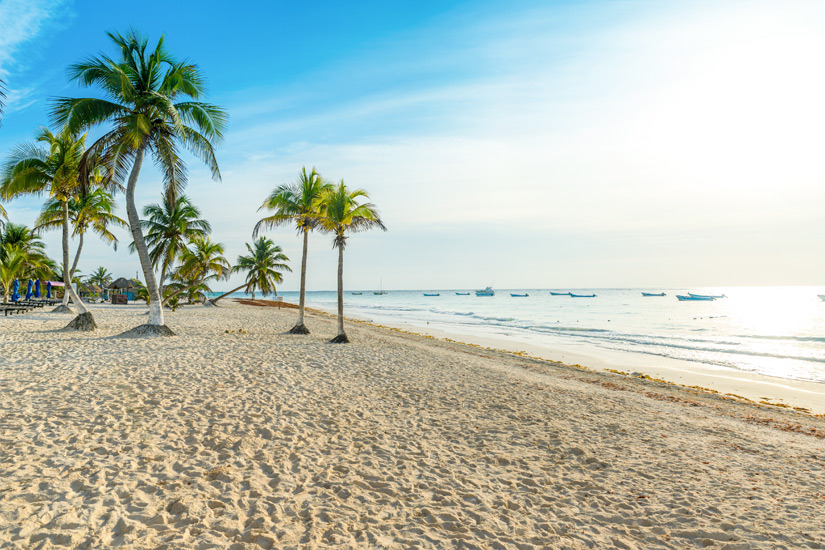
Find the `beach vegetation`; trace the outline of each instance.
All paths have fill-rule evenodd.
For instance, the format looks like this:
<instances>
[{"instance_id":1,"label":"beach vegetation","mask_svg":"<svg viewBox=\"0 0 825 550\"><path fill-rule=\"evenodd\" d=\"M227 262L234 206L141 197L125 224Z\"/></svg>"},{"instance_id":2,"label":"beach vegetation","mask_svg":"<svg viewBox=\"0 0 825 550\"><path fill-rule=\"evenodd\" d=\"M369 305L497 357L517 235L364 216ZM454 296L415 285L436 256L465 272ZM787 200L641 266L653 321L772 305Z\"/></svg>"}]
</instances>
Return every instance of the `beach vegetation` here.
<instances>
[{"instance_id":1,"label":"beach vegetation","mask_svg":"<svg viewBox=\"0 0 825 550\"><path fill-rule=\"evenodd\" d=\"M161 173L165 192L165 203L173 204L187 183L187 168L180 151L184 148L207 165L214 180L220 181L221 177L213 147L222 139L228 116L220 107L201 101L205 89L203 75L195 64L177 59L167 50L164 37L151 50L147 39L134 30L125 34L107 33L119 53L114 57L103 55L88 58L70 67L70 78L81 86L97 88L106 98L58 98L53 101L52 116L55 121L76 132L100 125L107 125L104 134L90 146L91 154L104 156L117 180L126 180L127 217L150 297L150 311L147 325L135 333L143 335L173 335L172 331L165 327L160 292L140 223L135 201L135 191L144 158L147 154L153 158Z\"/></svg>"},{"instance_id":2,"label":"beach vegetation","mask_svg":"<svg viewBox=\"0 0 825 550\"><path fill-rule=\"evenodd\" d=\"M4 301L8 301L11 294L14 281L18 279L47 279L52 275L55 264L46 254L44 244L34 232L22 225L8 223L0 233L0 284L3 290Z\"/></svg>"},{"instance_id":3,"label":"beach vegetation","mask_svg":"<svg viewBox=\"0 0 825 550\"><path fill-rule=\"evenodd\" d=\"M298 319L295 326L288 331L293 334L310 334L304 322L306 282L306 272L308 249L308 235L320 222L320 208L322 199L332 186L321 177L313 167L309 175L303 166L297 180L291 183L278 186L265 200L259 209L272 210L272 214L260 220L256 225L253 232L254 239L261 230L294 224L299 234L303 235L303 249L302 254L298 314Z\"/></svg>"},{"instance_id":4,"label":"beach vegetation","mask_svg":"<svg viewBox=\"0 0 825 550\"><path fill-rule=\"evenodd\" d=\"M87 282L98 286L102 288L106 288L113 280L113 276L104 266L100 266L90 274L87 278Z\"/></svg>"},{"instance_id":5,"label":"beach vegetation","mask_svg":"<svg viewBox=\"0 0 825 550\"><path fill-rule=\"evenodd\" d=\"M83 247L85 234L89 230L98 235L104 242L113 246L117 251L118 239L110 228L115 227L127 228L128 224L114 213L116 206L113 194L101 188L93 189L87 188L79 190L78 194L69 199L68 203L69 217L73 229L71 235L78 238L78 243L74 259L71 266L70 276L74 277ZM62 228L63 213L62 202L53 198L45 203L36 221L35 231Z\"/></svg>"},{"instance_id":6,"label":"beach vegetation","mask_svg":"<svg viewBox=\"0 0 825 550\"><path fill-rule=\"evenodd\" d=\"M211 233L211 227L208 221L202 218L200 211L185 195L180 195L170 202L167 196L159 203L146 206L143 211L144 218L139 221L145 239L153 269L160 267L160 275L158 282L160 295L165 296L164 287L167 277L187 249L188 244L205 238ZM136 249L135 241L128 246L133 253Z\"/></svg>"},{"instance_id":7,"label":"beach vegetation","mask_svg":"<svg viewBox=\"0 0 825 550\"><path fill-rule=\"evenodd\" d=\"M243 284L211 300L211 305L215 305L220 299L242 289L246 292L251 293L254 300L255 291L260 291L262 295L277 294L276 284L281 284L283 280L283 273L293 271L286 262L290 260L283 252L282 248L266 237L260 237L251 244L245 243L249 254L239 256L235 265L232 269L233 273L246 273L246 278Z\"/></svg>"},{"instance_id":8,"label":"beach vegetation","mask_svg":"<svg viewBox=\"0 0 825 550\"><path fill-rule=\"evenodd\" d=\"M343 317L343 254L349 234L377 228L386 231L386 228L380 218L378 210L371 202L359 202L359 200L370 200L367 192L361 189L350 190L346 186L342 179L338 185L330 188L325 192L321 204L321 217L318 222L322 230L333 234L333 248L338 250L337 295L337 306L338 334L330 341L334 343L349 343L348 338L344 330Z\"/></svg>"},{"instance_id":9,"label":"beach vegetation","mask_svg":"<svg viewBox=\"0 0 825 550\"><path fill-rule=\"evenodd\" d=\"M171 301L179 299L180 295L198 289L209 291L208 282L216 280L226 280L231 273L231 267L224 255L224 248L222 244L213 242L207 237L197 237L181 253L181 263L172 276L174 285L170 285L170 291L164 298L163 306L169 305Z\"/></svg>"},{"instance_id":10,"label":"beach vegetation","mask_svg":"<svg viewBox=\"0 0 825 550\"><path fill-rule=\"evenodd\" d=\"M94 330L95 326L91 314L79 298L71 284L71 272L69 268L69 238L70 228L69 201L88 185L88 179L81 174L80 165L85 149L85 135L79 135L65 127L55 134L47 128L41 127L36 143L24 143L16 147L0 173L0 197L8 199L26 195L38 195L45 194L58 203L61 211L60 222L62 229L62 252L65 292L61 309L67 310L69 298L75 304L84 322L70 326L85 330ZM90 157L90 164L95 160Z\"/></svg>"}]
</instances>

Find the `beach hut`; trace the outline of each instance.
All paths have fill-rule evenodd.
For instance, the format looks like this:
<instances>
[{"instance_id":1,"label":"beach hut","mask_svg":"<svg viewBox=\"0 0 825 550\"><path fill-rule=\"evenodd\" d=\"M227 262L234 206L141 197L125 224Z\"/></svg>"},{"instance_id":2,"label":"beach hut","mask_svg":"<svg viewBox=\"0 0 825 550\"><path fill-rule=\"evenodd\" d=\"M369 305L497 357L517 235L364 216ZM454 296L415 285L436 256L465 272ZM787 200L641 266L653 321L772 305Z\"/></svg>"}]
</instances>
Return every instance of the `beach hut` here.
<instances>
[{"instance_id":1,"label":"beach hut","mask_svg":"<svg viewBox=\"0 0 825 550\"><path fill-rule=\"evenodd\" d=\"M109 292L112 304L125 304L130 300L134 300L136 287L134 282L128 278L121 277L110 284L107 288Z\"/></svg>"}]
</instances>

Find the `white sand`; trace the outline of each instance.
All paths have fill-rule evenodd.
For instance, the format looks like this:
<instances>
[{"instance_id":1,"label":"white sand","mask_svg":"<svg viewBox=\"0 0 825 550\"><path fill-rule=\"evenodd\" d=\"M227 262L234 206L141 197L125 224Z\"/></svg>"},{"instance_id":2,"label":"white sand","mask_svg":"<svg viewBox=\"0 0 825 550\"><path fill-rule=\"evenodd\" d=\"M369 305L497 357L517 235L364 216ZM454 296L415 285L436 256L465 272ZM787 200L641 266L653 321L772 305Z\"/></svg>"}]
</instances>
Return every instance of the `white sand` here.
<instances>
[{"instance_id":1,"label":"white sand","mask_svg":"<svg viewBox=\"0 0 825 550\"><path fill-rule=\"evenodd\" d=\"M100 331L90 334L54 332L71 318L37 312L0 320L0 548L31 548L509 548L825 548L825 422L815 417L685 392L667 385L584 371L360 325L349 325L350 346L324 343L335 331L331 319L309 315L310 337L284 335L296 312L223 303L221 308L190 308L168 315L168 325L180 335L171 339L129 340L111 337L144 321L140 307L93 306Z\"/></svg>"}]
</instances>

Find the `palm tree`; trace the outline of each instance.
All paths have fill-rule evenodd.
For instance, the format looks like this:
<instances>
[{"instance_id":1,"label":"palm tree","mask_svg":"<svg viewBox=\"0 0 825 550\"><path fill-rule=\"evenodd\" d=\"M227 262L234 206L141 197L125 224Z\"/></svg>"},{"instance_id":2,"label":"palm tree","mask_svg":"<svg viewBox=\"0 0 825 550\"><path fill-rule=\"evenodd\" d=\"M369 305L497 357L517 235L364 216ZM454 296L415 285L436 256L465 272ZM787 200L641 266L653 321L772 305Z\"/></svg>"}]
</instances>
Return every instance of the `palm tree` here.
<instances>
[{"instance_id":1,"label":"palm tree","mask_svg":"<svg viewBox=\"0 0 825 550\"><path fill-rule=\"evenodd\" d=\"M303 248L301 268L301 276L299 300L299 317L297 323L289 332L293 334L310 334L304 323L305 288L306 284L306 270L308 247L308 234L318 223L320 202L323 195L332 187L313 168L310 174L306 174L306 170L304 166L295 182L277 187L264 202L260 208L274 211L273 215L261 219L256 225L253 232L253 238L257 236L260 230L279 226L294 223L298 232L303 234Z\"/></svg>"},{"instance_id":2,"label":"palm tree","mask_svg":"<svg viewBox=\"0 0 825 550\"><path fill-rule=\"evenodd\" d=\"M204 91L203 78L197 66L187 61L180 62L167 53L162 36L153 51L147 51L148 40L132 30L125 35L108 33L120 53L116 60L107 56L92 57L70 67L71 78L83 86L98 86L108 98L60 98L54 101L52 115L57 122L64 123L72 130L86 129L107 122L114 125L89 148L93 153L107 158L114 173L121 177L129 173L126 194L128 220L151 299L148 326L137 330L138 334L174 334L165 326L160 292L153 272L153 266L140 225L134 195L144 156L147 152L153 156L162 174L167 202L171 204L186 184L186 166L180 155L181 148L187 149L207 164L215 180L220 180L219 168L212 145L221 139L227 118L225 111L216 106L198 101Z\"/></svg>"},{"instance_id":3,"label":"palm tree","mask_svg":"<svg viewBox=\"0 0 825 550\"><path fill-rule=\"evenodd\" d=\"M143 209L143 214L147 219L140 220L140 227L144 234L153 268L162 265L159 279L160 295L163 296L163 285L169 271L180 256L186 249L186 243L205 238L212 231L209 222L201 218L199 209L193 205L185 195L181 195L171 203L165 200L160 203L147 206ZM134 241L130 246L130 250L136 250Z\"/></svg>"},{"instance_id":4,"label":"palm tree","mask_svg":"<svg viewBox=\"0 0 825 550\"><path fill-rule=\"evenodd\" d=\"M0 233L0 282L3 287L4 300L8 302L8 297L11 292L13 281L19 278L45 278L49 277L54 266L53 262L46 255L43 242L30 230L25 226L10 223L6 225L5 230Z\"/></svg>"},{"instance_id":5,"label":"palm tree","mask_svg":"<svg viewBox=\"0 0 825 550\"><path fill-rule=\"evenodd\" d=\"M92 274L88 276L87 281L89 283L94 284L102 288L106 288L112 281L112 276L110 272L103 266L99 266Z\"/></svg>"},{"instance_id":6,"label":"palm tree","mask_svg":"<svg viewBox=\"0 0 825 550\"><path fill-rule=\"evenodd\" d=\"M71 198L68 204L70 220L73 226L72 236L78 237L78 245L70 272L73 277L77 268L84 241L85 233L90 229L99 235L104 242L111 245L117 250L118 239L110 230L111 225L125 228L129 225L114 213L116 206L112 194L103 189L81 191L77 196ZM53 198L45 204L36 222L35 231L53 229L62 225L62 204Z\"/></svg>"},{"instance_id":7,"label":"palm tree","mask_svg":"<svg viewBox=\"0 0 825 550\"><path fill-rule=\"evenodd\" d=\"M209 301L209 305L216 305L219 300L243 288L247 292L254 292L259 289L265 297L271 293L277 293L275 285L283 282L283 271L293 271L286 263L290 259L284 255L281 247L274 245L273 241L265 237L259 237L252 245L245 243L250 255L244 256L239 256L236 264L232 269L232 273L247 272L246 279L243 284Z\"/></svg>"},{"instance_id":8,"label":"palm tree","mask_svg":"<svg viewBox=\"0 0 825 550\"><path fill-rule=\"evenodd\" d=\"M2 117L4 105L4 101L6 97L5 92L6 88L5 87L5 82L0 78L0 125L2 125Z\"/></svg>"},{"instance_id":9,"label":"palm tree","mask_svg":"<svg viewBox=\"0 0 825 550\"><path fill-rule=\"evenodd\" d=\"M365 190L358 189L350 192L342 179L339 184L325 194L321 206L322 217L320 219L320 225L322 229L333 234L333 248L338 248L339 255L337 280L338 294L338 335L330 341L334 343L345 343L349 342L343 326L343 253L349 233L364 231L377 227L386 231L375 206L370 203L358 204L357 199L362 197L368 201L369 197Z\"/></svg>"},{"instance_id":10,"label":"palm tree","mask_svg":"<svg viewBox=\"0 0 825 550\"><path fill-rule=\"evenodd\" d=\"M47 193L59 202L62 212L62 238L65 292L63 306L67 306L69 296L77 307L80 314L66 327L82 330L94 330L96 326L92 315L78 297L71 284L69 265L69 215L68 202L85 184L80 175L80 160L85 150L85 135L79 137L66 128L56 135L43 126L36 141L46 143L49 147L48 151L33 144L24 144L17 147L0 175L0 197L11 198L27 194L40 194Z\"/></svg>"},{"instance_id":11,"label":"palm tree","mask_svg":"<svg viewBox=\"0 0 825 550\"><path fill-rule=\"evenodd\" d=\"M231 267L224 256L224 249L222 243L214 243L207 237L195 239L181 254L181 264L175 272L173 278L177 284L177 289L164 298L164 305L182 293L212 280L226 279L231 273Z\"/></svg>"}]
</instances>

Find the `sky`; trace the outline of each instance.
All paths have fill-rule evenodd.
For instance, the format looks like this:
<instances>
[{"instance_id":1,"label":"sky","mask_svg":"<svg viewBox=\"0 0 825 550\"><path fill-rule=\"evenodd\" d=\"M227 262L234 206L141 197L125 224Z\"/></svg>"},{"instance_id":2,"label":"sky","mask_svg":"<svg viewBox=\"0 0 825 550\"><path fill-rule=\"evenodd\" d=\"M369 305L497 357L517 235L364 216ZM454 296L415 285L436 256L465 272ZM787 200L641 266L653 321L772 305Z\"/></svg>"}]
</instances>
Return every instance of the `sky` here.
<instances>
[{"instance_id":1,"label":"sky","mask_svg":"<svg viewBox=\"0 0 825 550\"><path fill-rule=\"evenodd\" d=\"M214 183L204 165L190 157L187 194L213 226L213 239L224 244L230 261L245 252L262 202L275 186L295 180L302 166L315 167L323 176L369 192L388 230L352 235L344 256L345 286L349 289L388 289L674 287L825 284L825 217L825 70L825 3L816 1L484 1L312 2L250 1L228 11L203 2L143 2L139 10L100 1L0 0L0 77L7 82L8 98L0 134L0 162L17 143L31 141L39 125L47 124L50 98L96 95L67 81L66 67L91 55L116 53L105 32L138 29L154 41L163 34L171 53L197 63L208 80L207 100L229 111L229 129L217 152L223 181ZM87 239L79 267L86 274L103 264L116 276L134 276L140 265L126 245L132 239L122 230L117 252L95 238ZM329 234L310 235L308 290L335 289L337 257ZM280 290L297 290L302 240L288 226L266 234L284 249L295 272L287 275ZM151 166L143 165L136 196L139 206L160 201L161 179ZM12 222L32 225L43 199L27 198L4 204ZM51 256L59 258L59 233L44 234ZM229 289L243 282L238 274L212 288ZM118 212L125 218L123 195Z\"/></svg>"}]
</instances>

